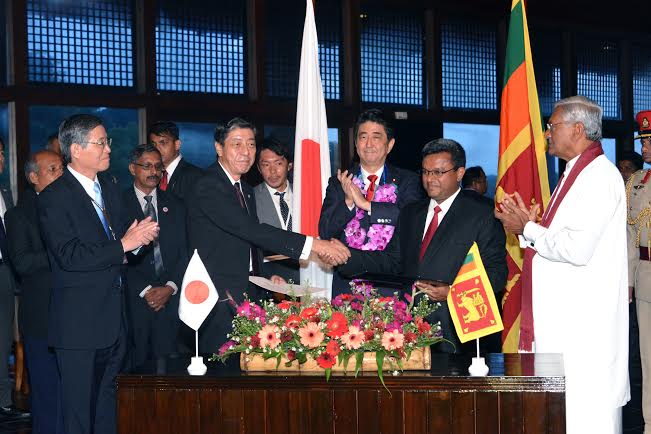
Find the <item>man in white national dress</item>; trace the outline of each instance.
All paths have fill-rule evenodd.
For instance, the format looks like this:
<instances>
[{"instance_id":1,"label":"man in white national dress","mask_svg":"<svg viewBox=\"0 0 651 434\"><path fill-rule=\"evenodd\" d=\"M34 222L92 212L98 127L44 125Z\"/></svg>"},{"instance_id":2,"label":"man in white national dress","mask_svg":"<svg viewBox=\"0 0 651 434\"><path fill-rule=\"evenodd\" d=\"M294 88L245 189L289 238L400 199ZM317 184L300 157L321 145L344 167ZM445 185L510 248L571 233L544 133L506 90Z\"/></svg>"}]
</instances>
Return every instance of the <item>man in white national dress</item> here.
<instances>
[{"instance_id":1,"label":"man in white national dress","mask_svg":"<svg viewBox=\"0 0 651 434\"><path fill-rule=\"evenodd\" d=\"M581 95L557 101L545 132L549 154L565 160L567 164L542 218L538 222L539 205L529 208L517 193L507 195L494 212L507 230L520 235L522 247L526 247L522 276L523 286L520 349L544 353L563 353L566 378L567 434L621 433L621 408L630 398L628 375L628 312L626 220L626 199L622 178L615 166L606 158L600 145L602 110L595 102Z\"/></svg>"}]
</instances>

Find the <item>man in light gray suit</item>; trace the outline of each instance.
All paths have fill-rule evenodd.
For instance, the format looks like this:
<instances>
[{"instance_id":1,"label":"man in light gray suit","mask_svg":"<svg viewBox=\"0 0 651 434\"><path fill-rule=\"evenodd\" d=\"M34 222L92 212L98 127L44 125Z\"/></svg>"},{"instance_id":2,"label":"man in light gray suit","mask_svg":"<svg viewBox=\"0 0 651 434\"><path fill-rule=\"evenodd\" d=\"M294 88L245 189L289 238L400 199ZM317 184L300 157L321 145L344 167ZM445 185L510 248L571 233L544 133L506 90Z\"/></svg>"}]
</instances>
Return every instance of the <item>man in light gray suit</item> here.
<instances>
[{"instance_id":1,"label":"man in light gray suit","mask_svg":"<svg viewBox=\"0 0 651 434\"><path fill-rule=\"evenodd\" d=\"M259 221L288 231L292 231L292 191L291 184L288 180L288 174L292 167L291 158L287 147L274 139L268 139L258 148L257 165L264 181L254 188L257 212ZM297 260L288 259L280 261L263 262L262 272L265 277L276 275L283 277L287 281L300 282L299 265ZM275 252L265 252L266 257Z\"/></svg>"}]
</instances>

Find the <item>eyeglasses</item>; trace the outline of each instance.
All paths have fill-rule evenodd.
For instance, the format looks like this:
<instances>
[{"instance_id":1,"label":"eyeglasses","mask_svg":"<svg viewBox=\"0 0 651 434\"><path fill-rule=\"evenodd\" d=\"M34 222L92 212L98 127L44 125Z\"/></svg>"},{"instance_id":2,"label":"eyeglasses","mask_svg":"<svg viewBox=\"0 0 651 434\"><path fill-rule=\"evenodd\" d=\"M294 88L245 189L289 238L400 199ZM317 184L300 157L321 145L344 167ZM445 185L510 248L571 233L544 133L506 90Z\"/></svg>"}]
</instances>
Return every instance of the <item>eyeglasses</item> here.
<instances>
[{"instance_id":1,"label":"eyeglasses","mask_svg":"<svg viewBox=\"0 0 651 434\"><path fill-rule=\"evenodd\" d=\"M459 168L455 167L447 170L443 170L435 169L433 170L421 169L418 171L420 175L428 177L431 176L438 178L442 177L445 174L449 172L459 170L457 169Z\"/></svg>"},{"instance_id":2,"label":"eyeglasses","mask_svg":"<svg viewBox=\"0 0 651 434\"><path fill-rule=\"evenodd\" d=\"M149 163L144 164L136 163L132 163L135 165L143 168L144 170L149 171L153 168L154 168L156 172L161 172L165 169L163 164L154 164L156 165Z\"/></svg>"},{"instance_id":3,"label":"eyeglasses","mask_svg":"<svg viewBox=\"0 0 651 434\"><path fill-rule=\"evenodd\" d=\"M87 144L94 144L102 147L103 148L107 146L109 146L110 147L112 143L112 138L105 138L107 139L103 139L97 142L90 141L84 142Z\"/></svg>"},{"instance_id":4,"label":"eyeglasses","mask_svg":"<svg viewBox=\"0 0 651 434\"><path fill-rule=\"evenodd\" d=\"M548 123L546 124L547 130L554 131L554 127L557 125L570 123L571 122L562 121L560 122L552 123Z\"/></svg>"}]
</instances>

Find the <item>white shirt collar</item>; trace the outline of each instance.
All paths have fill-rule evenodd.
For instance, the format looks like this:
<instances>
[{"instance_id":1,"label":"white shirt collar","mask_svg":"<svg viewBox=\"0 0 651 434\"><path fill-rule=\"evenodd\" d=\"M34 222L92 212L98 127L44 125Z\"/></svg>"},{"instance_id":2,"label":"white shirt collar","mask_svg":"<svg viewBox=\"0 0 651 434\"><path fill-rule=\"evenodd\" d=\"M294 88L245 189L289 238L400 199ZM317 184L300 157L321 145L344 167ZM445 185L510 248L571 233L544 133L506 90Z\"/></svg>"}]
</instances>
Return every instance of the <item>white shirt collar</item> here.
<instances>
[{"instance_id":1,"label":"white shirt collar","mask_svg":"<svg viewBox=\"0 0 651 434\"><path fill-rule=\"evenodd\" d=\"M285 195L284 197L286 201L292 196L291 185L288 181L287 183L287 187L284 191ZM278 192L283 193L278 190L270 186L265 182L265 185L272 197L274 197L276 192Z\"/></svg>"},{"instance_id":2,"label":"white shirt collar","mask_svg":"<svg viewBox=\"0 0 651 434\"><path fill-rule=\"evenodd\" d=\"M80 183L84 189L91 198L95 197L94 187L94 183L98 181L97 174L93 180L75 170L69 165L67 165L67 168L70 172Z\"/></svg>"},{"instance_id":3,"label":"white shirt collar","mask_svg":"<svg viewBox=\"0 0 651 434\"><path fill-rule=\"evenodd\" d=\"M361 164L360 165L360 170L363 182L366 184L369 184L368 176L372 175L373 174L377 176L376 185L379 185L379 180L381 179L384 169L384 165L381 166L380 169L373 173L370 173L365 170Z\"/></svg>"},{"instance_id":4,"label":"white shirt collar","mask_svg":"<svg viewBox=\"0 0 651 434\"><path fill-rule=\"evenodd\" d=\"M236 181L230 174L226 168L225 169L221 162L221 161L218 160L218 162L221 167L224 171L232 185L233 185L237 182L240 182L240 189L241 187L241 183L240 181Z\"/></svg>"},{"instance_id":5,"label":"white shirt collar","mask_svg":"<svg viewBox=\"0 0 651 434\"><path fill-rule=\"evenodd\" d=\"M172 176L180 161L182 157L180 154L168 165L168 167L164 169L167 173L168 181Z\"/></svg>"},{"instance_id":6,"label":"white shirt collar","mask_svg":"<svg viewBox=\"0 0 651 434\"><path fill-rule=\"evenodd\" d=\"M431 198L428 210L433 210L437 205L441 208L441 212L439 214L439 222L442 218L441 214L445 215L449 209L461 190L460 187L457 191L441 203L437 203L437 201Z\"/></svg>"},{"instance_id":7,"label":"white shirt collar","mask_svg":"<svg viewBox=\"0 0 651 434\"><path fill-rule=\"evenodd\" d=\"M146 194L137 188L134 183L133 188L141 206L143 209L146 204L145 196L152 196L152 203L156 208L157 206L157 189L153 189L151 193L150 194Z\"/></svg>"}]
</instances>

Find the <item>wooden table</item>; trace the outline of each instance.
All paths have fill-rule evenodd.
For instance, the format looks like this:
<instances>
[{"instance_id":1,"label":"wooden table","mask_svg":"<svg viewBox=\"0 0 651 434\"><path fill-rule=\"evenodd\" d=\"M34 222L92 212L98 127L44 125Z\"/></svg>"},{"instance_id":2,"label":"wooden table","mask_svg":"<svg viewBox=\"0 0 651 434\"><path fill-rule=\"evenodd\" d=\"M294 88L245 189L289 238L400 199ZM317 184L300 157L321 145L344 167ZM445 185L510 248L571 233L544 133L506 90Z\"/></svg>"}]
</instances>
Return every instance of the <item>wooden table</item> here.
<instances>
[{"instance_id":1,"label":"wooden table","mask_svg":"<svg viewBox=\"0 0 651 434\"><path fill-rule=\"evenodd\" d=\"M119 432L123 434L158 433L182 434L209 433L271 434L368 433L434 434L451 433L497 434L538 433L553 434L565 432L565 385L562 356L553 354L489 354L486 360L491 369L488 377L469 377L466 372L471 360L463 356L433 354L432 369L428 371L406 372L396 376L385 372L385 381L389 391L383 388L377 376L370 373L357 377L333 374L328 383L322 375L289 376L276 373L247 374L240 371L234 358L230 364L209 363L207 376L191 377L184 371L190 359L167 359L158 361L118 377L118 416Z\"/></svg>"}]
</instances>

